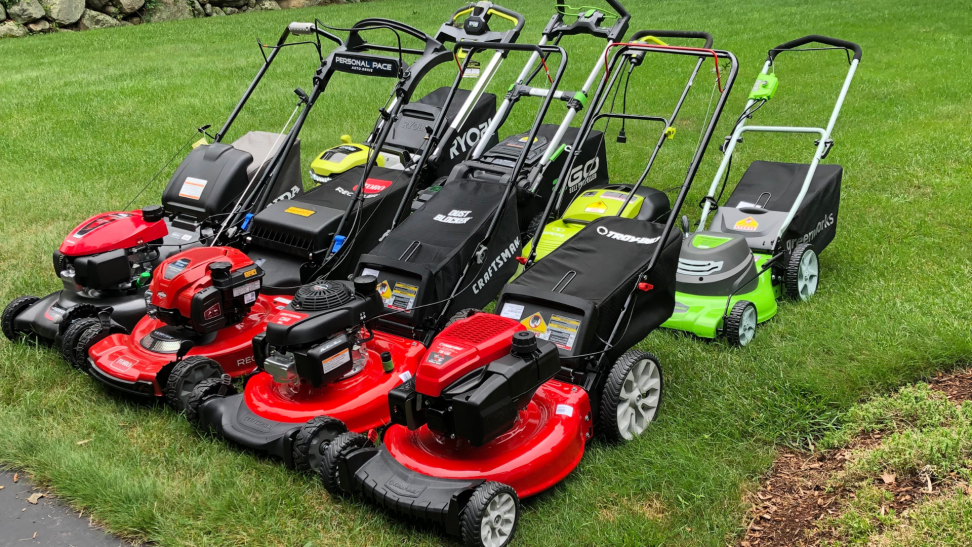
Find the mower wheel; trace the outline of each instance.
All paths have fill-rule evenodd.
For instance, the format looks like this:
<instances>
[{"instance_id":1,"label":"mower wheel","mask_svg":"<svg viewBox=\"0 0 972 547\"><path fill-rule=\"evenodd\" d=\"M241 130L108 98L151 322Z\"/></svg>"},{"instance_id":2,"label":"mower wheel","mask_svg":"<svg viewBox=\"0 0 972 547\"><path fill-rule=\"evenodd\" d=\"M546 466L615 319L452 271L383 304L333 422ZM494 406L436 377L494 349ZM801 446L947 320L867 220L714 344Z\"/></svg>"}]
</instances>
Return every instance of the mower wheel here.
<instances>
[{"instance_id":1,"label":"mower wheel","mask_svg":"<svg viewBox=\"0 0 972 547\"><path fill-rule=\"evenodd\" d=\"M219 379L224 372L220 364L213 360L203 356L191 356L185 358L174 366L166 381L165 392L165 398L168 404L178 412L186 411L186 404L193 390L203 381L209 379Z\"/></svg>"},{"instance_id":2,"label":"mower wheel","mask_svg":"<svg viewBox=\"0 0 972 547\"><path fill-rule=\"evenodd\" d=\"M638 350L630 350L617 359L612 368L602 392L600 410L600 418L601 432L607 440L613 442L630 441L641 435L656 417L661 400L663 388L663 378L661 368L657 358L651 353Z\"/></svg>"},{"instance_id":3,"label":"mower wheel","mask_svg":"<svg viewBox=\"0 0 972 547\"><path fill-rule=\"evenodd\" d=\"M784 276L784 291L787 297L797 301L808 301L815 293L818 285L820 269L817 255L813 246L809 244L799 244L793 251L787 264Z\"/></svg>"},{"instance_id":4,"label":"mower wheel","mask_svg":"<svg viewBox=\"0 0 972 547\"><path fill-rule=\"evenodd\" d=\"M0 325L3 335L9 340L13 342L19 342L31 332L27 331L22 331L15 328L14 323L15 318L39 300L37 296L22 296L11 301L4 309L0 318Z\"/></svg>"},{"instance_id":5,"label":"mower wheel","mask_svg":"<svg viewBox=\"0 0 972 547\"><path fill-rule=\"evenodd\" d=\"M82 334L90 328L95 327L100 331L100 320L95 317L87 317L74 320L69 325L61 338L60 352L65 361L75 368L80 370L84 369L83 362L86 362L87 354L81 355L77 354L78 343Z\"/></svg>"},{"instance_id":6,"label":"mower wheel","mask_svg":"<svg viewBox=\"0 0 972 547\"><path fill-rule=\"evenodd\" d=\"M732 346L744 347L754 338L758 321L758 316L756 308L754 304L748 301L738 301L733 306L729 314L725 320L723 331Z\"/></svg>"},{"instance_id":7,"label":"mower wheel","mask_svg":"<svg viewBox=\"0 0 972 547\"><path fill-rule=\"evenodd\" d=\"M504 547L510 543L517 527L520 507L518 497L514 489L500 482L487 482L477 487L461 513L461 533L463 542L466 547Z\"/></svg>"},{"instance_id":8,"label":"mower wheel","mask_svg":"<svg viewBox=\"0 0 972 547\"><path fill-rule=\"evenodd\" d=\"M194 387L186 402L185 411L186 417L189 422L194 425L198 425L199 421L199 409L204 402L215 397L223 397L236 394L237 390L229 380L229 376L225 374L226 378L209 378L202 381Z\"/></svg>"},{"instance_id":9,"label":"mower wheel","mask_svg":"<svg viewBox=\"0 0 972 547\"><path fill-rule=\"evenodd\" d=\"M80 371L87 372L89 368L89 364L88 359L90 350L94 345L103 340L113 332L103 333L100 322L96 319L94 323L88 323L86 328L77 335L73 358L68 362Z\"/></svg>"},{"instance_id":10,"label":"mower wheel","mask_svg":"<svg viewBox=\"0 0 972 547\"><path fill-rule=\"evenodd\" d=\"M347 432L347 428L343 422L331 417L322 415L313 418L303 425L296 435L292 448L292 455L295 469L300 472L317 470L321 467L324 455L330 443L341 434Z\"/></svg>"},{"instance_id":11,"label":"mower wheel","mask_svg":"<svg viewBox=\"0 0 972 547\"><path fill-rule=\"evenodd\" d=\"M482 310L477 309L473 308L467 308L459 311L449 318L445 326L447 327L458 321L466 319L478 313L483 313Z\"/></svg>"},{"instance_id":12,"label":"mower wheel","mask_svg":"<svg viewBox=\"0 0 972 547\"><path fill-rule=\"evenodd\" d=\"M354 450L365 447L370 444L367 436L352 432L347 432L339 435L330 442L322 455L320 464L316 469L322 480L325 489L333 496L341 496L351 491L350 486L341 484L338 469L339 463L347 457Z\"/></svg>"}]
</instances>

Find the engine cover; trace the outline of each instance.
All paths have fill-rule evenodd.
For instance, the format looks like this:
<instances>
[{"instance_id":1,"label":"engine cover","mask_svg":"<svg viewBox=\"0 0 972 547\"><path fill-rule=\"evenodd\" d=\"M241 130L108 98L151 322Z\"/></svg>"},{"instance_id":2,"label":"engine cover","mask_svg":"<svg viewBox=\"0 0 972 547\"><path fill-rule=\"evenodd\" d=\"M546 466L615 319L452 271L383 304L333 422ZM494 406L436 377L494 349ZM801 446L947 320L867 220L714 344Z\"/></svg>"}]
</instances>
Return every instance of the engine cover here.
<instances>
[{"instance_id":1,"label":"engine cover","mask_svg":"<svg viewBox=\"0 0 972 547\"><path fill-rule=\"evenodd\" d=\"M169 325L185 327L202 334L208 333L241 322L256 300L264 272L239 250L226 247L205 247L191 249L174 255L159 265L146 296L149 306L149 313Z\"/></svg>"}]
</instances>

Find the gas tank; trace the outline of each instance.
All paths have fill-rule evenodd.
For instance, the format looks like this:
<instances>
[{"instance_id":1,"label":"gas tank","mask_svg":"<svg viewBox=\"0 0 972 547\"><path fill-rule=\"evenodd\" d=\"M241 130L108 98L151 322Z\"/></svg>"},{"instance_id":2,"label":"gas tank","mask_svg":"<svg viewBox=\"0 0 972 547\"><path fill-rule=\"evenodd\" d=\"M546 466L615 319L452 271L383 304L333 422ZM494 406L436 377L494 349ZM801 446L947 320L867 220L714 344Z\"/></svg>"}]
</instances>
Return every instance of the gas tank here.
<instances>
[{"instance_id":1,"label":"gas tank","mask_svg":"<svg viewBox=\"0 0 972 547\"><path fill-rule=\"evenodd\" d=\"M187 250L172 256L161 263L156 269L150 286L151 294L151 304L163 309L177 309L187 318L190 314L191 300L197 291L213 284L209 268L213 263L222 262L231 264L230 271L235 272L243 268L254 265L251 259L238 249L227 247L201 247ZM254 266L254 276L260 275Z\"/></svg>"}]
</instances>

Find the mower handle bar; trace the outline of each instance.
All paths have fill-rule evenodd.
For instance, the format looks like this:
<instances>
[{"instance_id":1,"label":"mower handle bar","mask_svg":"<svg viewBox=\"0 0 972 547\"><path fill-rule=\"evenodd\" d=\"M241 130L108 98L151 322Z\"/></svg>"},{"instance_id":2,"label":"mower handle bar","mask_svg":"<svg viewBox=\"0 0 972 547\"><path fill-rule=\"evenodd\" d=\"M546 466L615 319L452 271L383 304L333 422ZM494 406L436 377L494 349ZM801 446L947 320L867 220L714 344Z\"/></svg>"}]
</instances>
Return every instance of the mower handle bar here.
<instances>
[{"instance_id":1,"label":"mower handle bar","mask_svg":"<svg viewBox=\"0 0 972 547\"><path fill-rule=\"evenodd\" d=\"M625 9L621 3L616 0L604 0L623 18L630 19L630 13ZM556 5L557 9L559 13L563 13L561 10L567 6L565 0L557 0Z\"/></svg>"},{"instance_id":2,"label":"mower handle bar","mask_svg":"<svg viewBox=\"0 0 972 547\"><path fill-rule=\"evenodd\" d=\"M701 49L707 49L711 48L713 41L712 35L703 31L683 31L661 30L643 30L635 33L630 39L630 41L636 41L642 38L648 37L665 38L676 38L701 39L705 41Z\"/></svg>"},{"instance_id":3,"label":"mower handle bar","mask_svg":"<svg viewBox=\"0 0 972 547\"><path fill-rule=\"evenodd\" d=\"M498 5L491 2L485 3L471 4L457 10L450 18L450 22L454 23L458 17L470 12L481 4L487 4L487 13L493 12L493 14L497 15L514 23L514 30L518 33L522 30L525 24L525 19L523 15Z\"/></svg>"},{"instance_id":4,"label":"mower handle bar","mask_svg":"<svg viewBox=\"0 0 972 547\"><path fill-rule=\"evenodd\" d=\"M862 55L862 50L861 46L853 42L829 37L821 35L809 35L783 43L768 51L768 61L772 64L778 54L784 51L792 50L800 46L815 42L849 50L854 52L853 60L860 62Z\"/></svg>"}]
</instances>

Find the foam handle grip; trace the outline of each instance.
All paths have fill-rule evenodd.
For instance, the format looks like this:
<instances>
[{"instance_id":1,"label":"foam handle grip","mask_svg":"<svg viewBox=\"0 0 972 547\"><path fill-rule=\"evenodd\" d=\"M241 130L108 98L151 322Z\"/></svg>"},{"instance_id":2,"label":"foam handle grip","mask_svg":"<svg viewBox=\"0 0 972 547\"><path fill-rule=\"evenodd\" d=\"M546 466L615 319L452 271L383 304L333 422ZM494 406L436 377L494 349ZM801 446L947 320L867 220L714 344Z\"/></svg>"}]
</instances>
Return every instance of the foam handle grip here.
<instances>
[{"instance_id":1,"label":"foam handle grip","mask_svg":"<svg viewBox=\"0 0 972 547\"><path fill-rule=\"evenodd\" d=\"M314 34L317 26L313 23L292 22L288 27L289 32L294 35L305 35Z\"/></svg>"}]
</instances>

